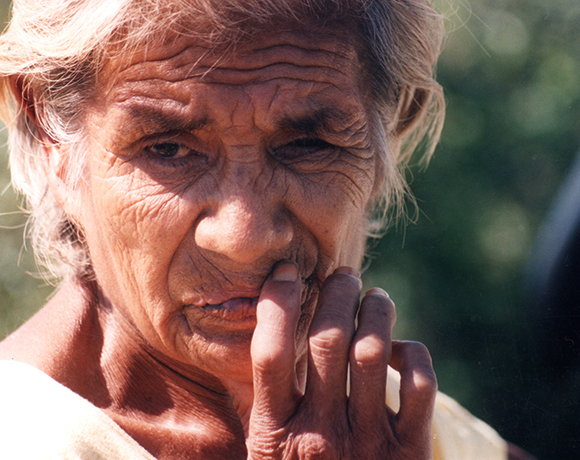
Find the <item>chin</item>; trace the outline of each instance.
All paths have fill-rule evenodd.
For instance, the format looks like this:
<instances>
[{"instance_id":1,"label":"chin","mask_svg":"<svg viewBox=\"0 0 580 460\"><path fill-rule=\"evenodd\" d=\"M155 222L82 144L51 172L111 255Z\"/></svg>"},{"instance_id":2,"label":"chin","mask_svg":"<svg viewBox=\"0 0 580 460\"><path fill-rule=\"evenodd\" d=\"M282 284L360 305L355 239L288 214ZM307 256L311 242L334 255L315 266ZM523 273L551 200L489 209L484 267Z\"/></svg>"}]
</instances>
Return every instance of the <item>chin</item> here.
<instances>
[{"instance_id":1,"label":"chin","mask_svg":"<svg viewBox=\"0 0 580 460\"><path fill-rule=\"evenodd\" d=\"M181 338L182 345L179 349L180 360L221 380L225 378L234 380L252 382L251 342L255 326L255 324L250 328L235 331L202 330L190 330L186 336Z\"/></svg>"}]
</instances>

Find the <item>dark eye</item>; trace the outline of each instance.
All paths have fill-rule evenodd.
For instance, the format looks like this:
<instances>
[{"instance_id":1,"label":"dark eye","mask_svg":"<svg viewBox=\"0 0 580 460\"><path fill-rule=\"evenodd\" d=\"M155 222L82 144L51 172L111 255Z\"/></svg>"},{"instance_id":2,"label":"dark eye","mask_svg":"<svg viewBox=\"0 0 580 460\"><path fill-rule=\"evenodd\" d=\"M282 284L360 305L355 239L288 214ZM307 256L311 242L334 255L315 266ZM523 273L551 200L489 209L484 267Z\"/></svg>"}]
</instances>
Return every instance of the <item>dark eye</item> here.
<instances>
[{"instance_id":1,"label":"dark eye","mask_svg":"<svg viewBox=\"0 0 580 460\"><path fill-rule=\"evenodd\" d=\"M287 145L287 147L296 149L301 151L306 154L309 152L320 151L318 150L326 149L331 147L331 145L324 141L320 139L314 138L302 138L293 141Z\"/></svg>"},{"instance_id":2,"label":"dark eye","mask_svg":"<svg viewBox=\"0 0 580 460\"><path fill-rule=\"evenodd\" d=\"M274 149L272 153L274 157L283 162L297 162L320 159L320 155L326 155L329 151L333 149L334 146L318 138L299 138Z\"/></svg>"},{"instance_id":3,"label":"dark eye","mask_svg":"<svg viewBox=\"0 0 580 460\"><path fill-rule=\"evenodd\" d=\"M161 143L150 146L148 148L152 153L161 158L166 159L174 158L179 156L180 157L187 155L191 151L186 147L177 143L168 143Z\"/></svg>"},{"instance_id":4,"label":"dark eye","mask_svg":"<svg viewBox=\"0 0 580 460\"><path fill-rule=\"evenodd\" d=\"M182 142L176 139L159 139L157 142L153 141L142 148L142 157L148 164L163 168L164 170L173 169L179 169L186 167L193 166L197 168L202 168L208 163L208 155L201 153L196 149L192 148L192 141L186 140Z\"/></svg>"}]
</instances>

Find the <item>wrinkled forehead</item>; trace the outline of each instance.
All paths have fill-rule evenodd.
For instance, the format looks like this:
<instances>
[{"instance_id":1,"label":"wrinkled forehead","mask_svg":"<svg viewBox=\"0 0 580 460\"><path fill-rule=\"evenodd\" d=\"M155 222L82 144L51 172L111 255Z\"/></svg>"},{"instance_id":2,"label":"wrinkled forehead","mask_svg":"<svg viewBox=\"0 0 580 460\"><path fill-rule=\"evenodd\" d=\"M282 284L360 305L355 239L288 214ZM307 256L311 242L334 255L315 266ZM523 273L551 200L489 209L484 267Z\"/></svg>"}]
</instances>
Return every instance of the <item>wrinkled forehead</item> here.
<instances>
[{"instance_id":1,"label":"wrinkled forehead","mask_svg":"<svg viewBox=\"0 0 580 460\"><path fill-rule=\"evenodd\" d=\"M164 126L205 126L223 116L234 117L242 111L255 117L253 121L265 133L277 126L295 127L300 123L300 129L313 129L313 125L335 132L351 129L356 122L373 118L373 110L360 79L360 62L353 38L346 34L340 34L334 29L311 31L287 28L275 31L266 30L251 40L232 43L226 46L212 46L206 41L184 34L176 34L169 40L158 41L138 49L130 56L121 55L110 61L101 76L95 106L104 115L121 108L128 110L132 117L141 119L145 116L149 123L158 123ZM307 121L311 124L310 128L302 125Z\"/></svg>"},{"instance_id":2,"label":"wrinkled forehead","mask_svg":"<svg viewBox=\"0 0 580 460\"><path fill-rule=\"evenodd\" d=\"M369 85L365 80L364 64L366 52L358 30L358 25L352 17L343 15L334 17L330 16L324 21L317 17L292 17L288 18L274 17L262 22L249 18L234 32L216 30L212 21L204 16L194 16L184 13L182 17L140 43L136 42L129 47L112 47L104 61L99 76L100 83L113 84L119 75L148 62L167 62L167 72L171 61L171 68L182 66L182 72L191 72L196 75L218 68L223 65L243 68L266 66L275 61L285 59L297 66L310 66L317 58L321 60L320 64L342 69L364 93Z\"/></svg>"}]
</instances>

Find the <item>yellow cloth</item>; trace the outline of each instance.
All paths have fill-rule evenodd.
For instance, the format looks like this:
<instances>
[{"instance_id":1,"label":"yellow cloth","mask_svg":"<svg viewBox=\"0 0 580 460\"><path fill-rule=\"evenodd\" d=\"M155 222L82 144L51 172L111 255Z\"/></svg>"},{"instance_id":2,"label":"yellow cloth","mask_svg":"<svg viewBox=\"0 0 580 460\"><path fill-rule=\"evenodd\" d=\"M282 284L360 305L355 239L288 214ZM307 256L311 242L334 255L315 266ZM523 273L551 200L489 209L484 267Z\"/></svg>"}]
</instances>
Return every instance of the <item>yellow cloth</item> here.
<instances>
[{"instance_id":1,"label":"yellow cloth","mask_svg":"<svg viewBox=\"0 0 580 460\"><path fill-rule=\"evenodd\" d=\"M154 458L98 408L38 370L28 365L10 361L0 361L0 455L2 459L23 460L154 460ZM507 460L507 445L495 431L471 415L450 398L439 393L437 400L433 428L435 460ZM394 410L398 410L398 375L390 369L388 384L388 402Z\"/></svg>"},{"instance_id":2,"label":"yellow cloth","mask_svg":"<svg viewBox=\"0 0 580 460\"><path fill-rule=\"evenodd\" d=\"M432 430L434 450L434 460L507 460L507 443L499 436L497 432L483 422L472 415L451 398L441 393L437 394ZM395 411L399 411L399 400L400 378L397 372L389 368L387 387L387 404Z\"/></svg>"}]
</instances>

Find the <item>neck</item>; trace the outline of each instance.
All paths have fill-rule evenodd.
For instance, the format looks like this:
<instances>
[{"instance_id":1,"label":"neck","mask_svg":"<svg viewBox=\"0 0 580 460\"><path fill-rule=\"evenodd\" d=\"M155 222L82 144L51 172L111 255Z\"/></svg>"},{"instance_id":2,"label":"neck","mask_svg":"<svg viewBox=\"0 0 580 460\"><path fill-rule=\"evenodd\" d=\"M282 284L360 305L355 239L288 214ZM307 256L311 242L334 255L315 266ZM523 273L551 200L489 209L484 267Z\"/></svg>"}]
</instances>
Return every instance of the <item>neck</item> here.
<instances>
[{"instance_id":1,"label":"neck","mask_svg":"<svg viewBox=\"0 0 580 460\"><path fill-rule=\"evenodd\" d=\"M14 359L30 363L94 404L110 416L132 437L158 458L237 458L246 458L243 429L230 397L218 380L200 371L152 353L139 337L135 336L115 311L99 302L98 290L93 283L70 282L61 288L49 303L32 319L0 345L0 357Z\"/></svg>"}]
</instances>

